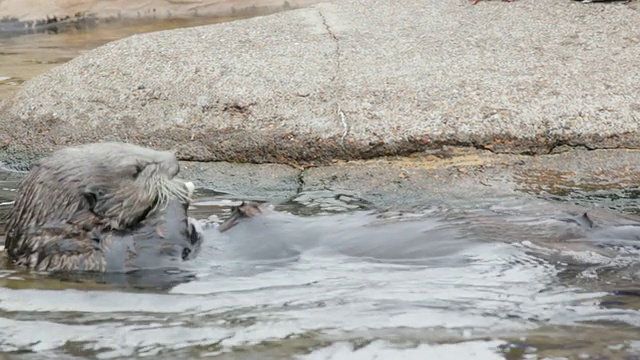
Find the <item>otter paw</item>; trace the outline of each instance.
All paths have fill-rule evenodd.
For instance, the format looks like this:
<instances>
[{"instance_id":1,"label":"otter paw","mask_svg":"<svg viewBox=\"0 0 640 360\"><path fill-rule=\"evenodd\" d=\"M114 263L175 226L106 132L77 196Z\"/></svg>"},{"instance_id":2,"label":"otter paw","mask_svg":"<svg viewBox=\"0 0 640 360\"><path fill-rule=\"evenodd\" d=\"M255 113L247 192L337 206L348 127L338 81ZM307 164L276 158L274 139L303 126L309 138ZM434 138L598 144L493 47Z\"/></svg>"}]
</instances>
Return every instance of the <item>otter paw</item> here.
<instances>
[{"instance_id":1,"label":"otter paw","mask_svg":"<svg viewBox=\"0 0 640 360\"><path fill-rule=\"evenodd\" d=\"M192 245L198 245L201 243L203 236L203 227L200 222L196 219L189 217L188 218L188 230L189 238L190 240Z\"/></svg>"},{"instance_id":2,"label":"otter paw","mask_svg":"<svg viewBox=\"0 0 640 360\"><path fill-rule=\"evenodd\" d=\"M216 216L218 215L213 215L205 219L202 219L194 220L198 222L202 229L209 229L216 228L222 221Z\"/></svg>"}]
</instances>

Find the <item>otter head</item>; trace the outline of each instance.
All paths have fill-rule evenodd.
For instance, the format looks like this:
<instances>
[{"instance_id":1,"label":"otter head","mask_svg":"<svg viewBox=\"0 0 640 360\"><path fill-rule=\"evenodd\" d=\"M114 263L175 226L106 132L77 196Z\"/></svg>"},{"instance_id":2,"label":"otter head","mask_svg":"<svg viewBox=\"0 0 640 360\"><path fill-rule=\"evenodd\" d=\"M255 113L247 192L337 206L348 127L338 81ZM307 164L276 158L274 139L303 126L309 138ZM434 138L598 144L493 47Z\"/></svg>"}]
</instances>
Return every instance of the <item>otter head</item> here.
<instances>
[{"instance_id":1,"label":"otter head","mask_svg":"<svg viewBox=\"0 0 640 360\"><path fill-rule=\"evenodd\" d=\"M49 224L68 224L89 230L124 229L140 221L150 214L163 208L170 199L178 198L187 202L188 190L184 183L174 179L180 169L176 157L170 152L154 150L130 144L120 143L95 143L61 149L38 162L20 183L15 202L8 219L5 246L12 256L20 256L21 252L35 250L39 245L29 243L29 232Z\"/></svg>"}]
</instances>

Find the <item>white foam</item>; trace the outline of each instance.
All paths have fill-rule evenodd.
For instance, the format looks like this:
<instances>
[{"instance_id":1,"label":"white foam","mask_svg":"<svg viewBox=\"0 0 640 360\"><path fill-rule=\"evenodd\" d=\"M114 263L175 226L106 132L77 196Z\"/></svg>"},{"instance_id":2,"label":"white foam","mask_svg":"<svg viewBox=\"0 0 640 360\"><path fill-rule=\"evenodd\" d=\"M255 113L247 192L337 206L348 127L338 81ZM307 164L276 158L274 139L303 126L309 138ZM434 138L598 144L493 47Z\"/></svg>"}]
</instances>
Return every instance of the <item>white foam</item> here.
<instances>
[{"instance_id":1,"label":"white foam","mask_svg":"<svg viewBox=\"0 0 640 360\"><path fill-rule=\"evenodd\" d=\"M465 359L477 359L481 360L504 359L499 353L498 346L503 345L503 341L472 341L453 344L423 344L413 347L403 347L397 346L385 341L374 341L366 346L356 349L349 343L343 342L333 344L327 347L316 350L307 355L297 357L297 359L304 360L338 360L343 359L347 360L384 359L414 359L418 360L429 359L438 359L443 360L450 359L454 360Z\"/></svg>"}]
</instances>

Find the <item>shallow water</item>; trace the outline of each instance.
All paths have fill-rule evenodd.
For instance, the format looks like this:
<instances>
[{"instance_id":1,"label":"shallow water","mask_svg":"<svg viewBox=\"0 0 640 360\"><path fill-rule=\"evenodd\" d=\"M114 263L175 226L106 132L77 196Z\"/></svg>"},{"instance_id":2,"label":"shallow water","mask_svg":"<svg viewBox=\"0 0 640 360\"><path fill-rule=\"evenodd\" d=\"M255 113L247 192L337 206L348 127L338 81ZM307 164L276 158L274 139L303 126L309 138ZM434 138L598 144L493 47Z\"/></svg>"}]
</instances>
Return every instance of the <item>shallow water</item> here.
<instances>
[{"instance_id":1,"label":"shallow water","mask_svg":"<svg viewBox=\"0 0 640 360\"><path fill-rule=\"evenodd\" d=\"M70 60L105 43L140 33L204 25L218 23L267 14L276 11L245 12L242 16L226 17L198 17L186 19L141 20L131 21L114 21L99 24L85 23L65 27L63 32L56 28L17 36L0 32L0 100L5 99L18 90L22 83Z\"/></svg>"},{"instance_id":2,"label":"shallow water","mask_svg":"<svg viewBox=\"0 0 640 360\"><path fill-rule=\"evenodd\" d=\"M632 243L616 244L596 236L588 239L575 223L560 221L577 208L560 201L504 199L499 202L489 201L427 208L413 212L336 211L320 215L291 202L270 215L245 221L223 234L210 230L200 256L184 268L196 274L195 278L164 288L141 288L89 279L61 280L8 268L0 271L0 350L17 358L107 358L152 356L163 358L202 357L244 359L425 359L438 357L447 359L620 358L640 357L637 247ZM214 213L224 219L236 198L198 188L192 215L202 219ZM5 175L0 183L0 202L10 202L17 182ZM601 224L630 223L629 219L616 212L603 216L596 212L593 218Z\"/></svg>"}]
</instances>

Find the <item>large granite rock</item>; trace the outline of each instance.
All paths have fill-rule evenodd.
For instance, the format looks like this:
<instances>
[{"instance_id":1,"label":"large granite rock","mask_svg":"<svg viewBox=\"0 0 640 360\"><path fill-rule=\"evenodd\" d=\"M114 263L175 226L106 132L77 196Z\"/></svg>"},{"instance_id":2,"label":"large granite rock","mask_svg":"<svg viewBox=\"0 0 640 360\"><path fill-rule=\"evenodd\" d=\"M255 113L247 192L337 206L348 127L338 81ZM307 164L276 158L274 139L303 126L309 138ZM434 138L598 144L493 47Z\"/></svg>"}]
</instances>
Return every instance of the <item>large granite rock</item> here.
<instances>
[{"instance_id":1,"label":"large granite rock","mask_svg":"<svg viewBox=\"0 0 640 360\"><path fill-rule=\"evenodd\" d=\"M103 46L24 84L18 94L0 104L0 156L5 159L30 159L62 145L104 140L119 140L176 151L182 160L255 162L328 163L335 159L367 158L388 154L406 154L449 144L487 148L496 152L547 153L563 145L593 148L639 146L640 107L640 27L640 12L635 4L584 4L568 0L522 0L515 2L482 1L473 7L467 1L411 0L396 2L369 0L338 0L308 8L230 23L137 35Z\"/></svg>"}]
</instances>

